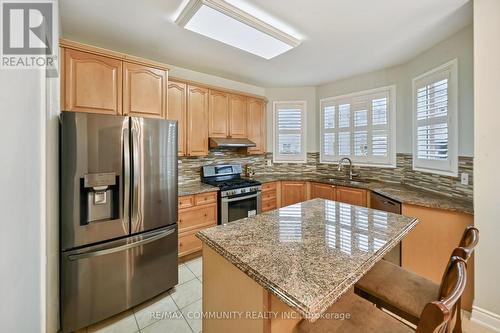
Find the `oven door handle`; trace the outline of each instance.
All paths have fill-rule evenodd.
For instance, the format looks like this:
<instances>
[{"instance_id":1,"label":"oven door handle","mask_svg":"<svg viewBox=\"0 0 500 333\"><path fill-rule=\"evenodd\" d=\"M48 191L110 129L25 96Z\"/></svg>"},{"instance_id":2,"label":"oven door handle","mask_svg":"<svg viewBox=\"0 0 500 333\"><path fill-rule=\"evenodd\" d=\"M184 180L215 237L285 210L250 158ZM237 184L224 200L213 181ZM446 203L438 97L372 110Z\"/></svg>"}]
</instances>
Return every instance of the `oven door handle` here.
<instances>
[{"instance_id":1,"label":"oven door handle","mask_svg":"<svg viewBox=\"0 0 500 333\"><path fill-rule=\"evenodd\" d=\"M226 198L222 198L222 201L227 202L232 202L242 200L248 199L252 198L257 197L261 194L260 193L256 193L256 194L240 197L238 197L230 199Z\"/></svg>"}]
</instances>

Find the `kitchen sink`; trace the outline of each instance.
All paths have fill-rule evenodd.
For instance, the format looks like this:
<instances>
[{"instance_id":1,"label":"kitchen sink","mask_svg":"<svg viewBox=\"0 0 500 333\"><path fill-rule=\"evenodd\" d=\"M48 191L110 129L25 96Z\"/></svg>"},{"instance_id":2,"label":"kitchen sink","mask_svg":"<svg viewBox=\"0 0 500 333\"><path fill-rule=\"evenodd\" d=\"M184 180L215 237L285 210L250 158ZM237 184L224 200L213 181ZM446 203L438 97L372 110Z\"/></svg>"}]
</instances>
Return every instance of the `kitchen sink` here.
<instances>
[{"instance_id":1,"label":"kitchen sink","mask_svg":"<svg viewBox=\"0 0 500 333\"><path fill-rule=\"evenodd\" d=\"M351 180L344 178L327 178L325 179L329 182L335 183L339 183L355 185L365 184L369 182L368 181L359 179Z\"/></svg>"}]
</instances>

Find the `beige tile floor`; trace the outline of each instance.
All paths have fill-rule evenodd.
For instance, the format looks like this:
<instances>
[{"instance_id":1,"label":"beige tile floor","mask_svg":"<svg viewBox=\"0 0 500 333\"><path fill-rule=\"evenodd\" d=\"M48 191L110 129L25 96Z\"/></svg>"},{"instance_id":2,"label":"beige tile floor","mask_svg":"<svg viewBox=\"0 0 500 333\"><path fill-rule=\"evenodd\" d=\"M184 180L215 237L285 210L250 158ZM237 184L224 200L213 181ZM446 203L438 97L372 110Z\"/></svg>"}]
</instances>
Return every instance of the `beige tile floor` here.
<instances>
[{"instance_id":1,"label":"beige tile floor","mask_svg":"<svg viewBox=\"0 0 500 333\"><path fill-rule=\"evenodd\" d=\"M79 331L78 333L134 333L138 332L151 333L198 333L202 331L202 324L200 319L196 319L196 314L201 313L202 307L201 303L202 295L202 267L201 258L197 258L178 266L179 278L179 284L171 290L160 295L130 310L106 320ZM464 311L463 322L463 329L464 333L494 333L494 331L470 321L470 314ZM156 313L156 317L151 315Z\"/></svg>"}]
</instances>

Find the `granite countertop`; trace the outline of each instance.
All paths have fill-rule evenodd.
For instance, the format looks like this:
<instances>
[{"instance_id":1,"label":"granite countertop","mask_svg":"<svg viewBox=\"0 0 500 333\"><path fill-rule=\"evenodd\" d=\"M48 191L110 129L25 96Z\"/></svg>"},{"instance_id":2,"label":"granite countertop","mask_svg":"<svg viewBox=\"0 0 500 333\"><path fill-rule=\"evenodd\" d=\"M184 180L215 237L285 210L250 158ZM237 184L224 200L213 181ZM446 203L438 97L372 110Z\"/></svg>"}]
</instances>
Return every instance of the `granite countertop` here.
<instances>
[{"instance_id":1,"label":"granite countertop","mask_svg":"<svg viewBox=\"0 0 500 333\"><path fill-rule=\"evenodd\" d=\"M197 237L262 286L310 321L314 321L346 292L377 262L388 252L418 223L416 219L357 206L320 199L314 199L198 232Z\"/></svg>"},{"instance_id":2,"label":"granite countertop","mask_svg":"<svg viewBox=\"0 0 500 333\"><path fill-rule=\"evenodd\" d=\"M462 200L411 186L398 183L394 183L362 180L358 181L353 181L334 179L319 175L297 175L276 174L257 176L253 178L263 183L281 180L300 181L311 181L324 183L341 186L345 186L366 189L385 196L393 200L406 204L411 204L425 207L434 208L470 214L474 214L472 201Z\"/></svg>"},{"instance_id":3,"label":"granite countertop","mask_svg":"<svg viewBox=\"0 0 500 333\"><path fill-rule=\"evenodd\" d=\"M181 196L196 194L201 193L218 191L218 187L217 187L210 185L197 181L192 181L194 182L189 182L181 184L178 185L178 195Z\"/></svg>"}]
</instances>

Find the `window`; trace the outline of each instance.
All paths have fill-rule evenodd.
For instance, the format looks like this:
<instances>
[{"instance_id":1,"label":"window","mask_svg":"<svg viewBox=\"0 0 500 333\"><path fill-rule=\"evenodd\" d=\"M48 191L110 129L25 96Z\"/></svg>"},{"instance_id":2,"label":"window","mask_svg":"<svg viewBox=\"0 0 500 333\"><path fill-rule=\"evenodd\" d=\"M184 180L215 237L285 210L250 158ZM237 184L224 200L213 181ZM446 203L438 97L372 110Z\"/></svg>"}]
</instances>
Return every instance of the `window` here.
<instances>
[{"instance_id":1,"label":"window","mask_svg":"<svg viewBox=\"0 0 500 333\"><path fill-rule=\"evenodd\" d=\"M349 157L355 163L359 165L368 165L394 167L396 162L395 143L395 86L390 86L337 97L322 99L320 103L320 162L325 163L336 163L343 157Z\"/></svg>"},{"instance_id":2,"label":"window","mask_svg":"<svg viewBox=\"0 0 500 333\"><path fill-rule=\"evenodd\" d=\"M413 122L414 126L413 135L413 166L415 170L435 173L444 175L457 176L458 172L458 156L457 151L458 147L457 132L457 59L418 77L413 80Z\"/></svg>"},{"instance_id":3,"label":"window","mask_svg":"<svg viewBox=\"0 0 500 333\"><path fill-rule=\"evenodd\" d=\"M274 150L273 158L274 162L297 162L306 163L305 117L306 107L306 101L292 101L288 102L273 102L274 114L273 113L274 124L274 137L273 142L274 146Z\"/></svg>"}]
</instances>

